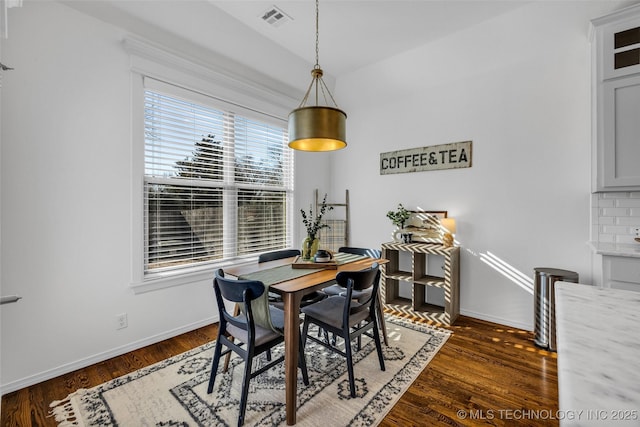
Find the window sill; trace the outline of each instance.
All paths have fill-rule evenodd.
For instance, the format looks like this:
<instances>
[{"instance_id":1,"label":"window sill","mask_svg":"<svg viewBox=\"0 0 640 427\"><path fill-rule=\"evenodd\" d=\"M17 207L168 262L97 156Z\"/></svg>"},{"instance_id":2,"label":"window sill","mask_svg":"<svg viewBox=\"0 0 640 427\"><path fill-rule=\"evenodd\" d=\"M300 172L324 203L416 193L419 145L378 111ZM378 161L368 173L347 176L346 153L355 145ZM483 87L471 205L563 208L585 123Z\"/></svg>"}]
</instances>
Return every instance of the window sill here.
<instances>
[{"instance_id":1,"label":"window sill","mask_svg":"<svg viewBox=\"0 0 640 427\"><path fill-rule=\"evenodd\" d=\"M211 281L216 270L220 268L239 266L257 261L257 257L247 258L207 265L207 266L196 267L189 269L185 269L178 271L170 271L158 273L147 274L142 282L135 282L130 285L135 294L140 294L176 286L180 286L198 282Z\"/></svg>"}]
</instances>

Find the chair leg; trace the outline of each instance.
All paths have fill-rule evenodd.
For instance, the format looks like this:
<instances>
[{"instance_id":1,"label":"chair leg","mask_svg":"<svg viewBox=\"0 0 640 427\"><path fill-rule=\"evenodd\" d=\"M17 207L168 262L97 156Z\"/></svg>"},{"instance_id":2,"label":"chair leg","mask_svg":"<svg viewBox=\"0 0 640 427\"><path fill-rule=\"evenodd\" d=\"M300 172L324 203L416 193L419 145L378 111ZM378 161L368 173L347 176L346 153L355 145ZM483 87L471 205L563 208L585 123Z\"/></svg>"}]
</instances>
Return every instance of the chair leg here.
<instances>
[{"instance_id":1,"label":"chair leg","mask_svg":"<svg viewBox=\"0 0 640 427\"><path fill-rule=\"evenodd\" d=\"M304 348L304 344L302 338L299 341L299 354L298 359L299 368L301 369L302 373L303 381L304 385L309 385L308 373L307 368L305 355Z\"/></svg>"},{"instance_id":2,"label":"chair leg","mask_svg":"<svg viewBox=\"0 0 640 427\"><path fill-rule=\"evenodd\" d=\"M331 341L330 341L328 332L325 329L324 331L324 339L328 346L329 345L335 342L335 340Z\"/></svg>"},{"instance_id":3,"label":"chair leg","mask_svg":"<svg viewBox=\"0 0 640 427\"><path fill-rule=\"evenodd\" d=\"M246 409L247 399L249 388L249 383L251 379L252 362L253 356L253 351L247 353L245 363L245 367L241 394L240 409L238 421L238 427L243 426Z\"/></svg>"},{"instance_id":4,"label":"chair leg","mask_svg":"<svg viewBox=\"0 0 640 427\"><path fill-rule=\"evenodd\" d=\"M383 371L385 371L384 357L383 356L380 335L377 325L374 318L373 327L374 339L381 369Z\"/></svg>"},{"instance_id":5,"label":"chair leg","mask_svg":"<svg viewBox=\"0 0 640 427\"><path fill-rule=\"evenodd\" d=\"M305 315L305 319L304 319L302 331L300 339L302 346L302 348L303 352L306 347L307 335L308 334L309 322L306 316Z\"/></svg>"},{"instance_id":6,"label":"chair leg","mask_svg":"<svg viewBox=\"0 0 640 427\"><path fill-rule=\"evenodd\" d=\"M223 372L227 373L230 360L230 359L232 352L230 352L226 354L223 367ZM231 342L234 342L234 337L232 336L230 336L228 337Z\"/></svg>"},{"instance_id":7,"label":"chair leg","mask_svg":"<svg viewBox=\"0 0 640 427\"><path fill-rule=\"evenodd\" d=\"M228 369L229 361L230 363L231 352L229 352L225 357L224 368L224 372L226 373ZM238 316L240 312L240 308L239 304L235 304L233 314L233 316ZM233 336L229 339L233 342Z\"/></svg>"},{"instance_id":8,"label":"chair leg","mask_svg":"<svg viewBox=\"0 0 640 427\"><path fill-rule=\"evenodd\" d=\"M345 330L345 334L344 338L345 342L345 351L349 382L350 390L350 396L355 399L356 396L356 391L354 373L353 365L352 360L352 354L351 343L349 335L349 330L347 327Z\"/></svg>"},{"instance_id":9,"label":"chair leg","mask_svg":"<svg viewBox=\"0 0 640 427\"><path fill-rule=\"evenodd\" d=\"M222 347L218 336L218 339L215 346L211 372L210 378L207 391L208 395L212 393L215 380L220 359Z\"/></svg>"},{"instance_id":10,"label":"chair leg","mask_svg":"<svg viewBox=\"0 0 640 427\"><path fill-rule=\"evenodd\" d=\"M377 299L376 310L379 323L379 326L383 336L384 342L385 345L388 346L388 340L386 326L386 321L385 321L383 309L379 295L378 295Z\"/></svg>"}]
</instances>

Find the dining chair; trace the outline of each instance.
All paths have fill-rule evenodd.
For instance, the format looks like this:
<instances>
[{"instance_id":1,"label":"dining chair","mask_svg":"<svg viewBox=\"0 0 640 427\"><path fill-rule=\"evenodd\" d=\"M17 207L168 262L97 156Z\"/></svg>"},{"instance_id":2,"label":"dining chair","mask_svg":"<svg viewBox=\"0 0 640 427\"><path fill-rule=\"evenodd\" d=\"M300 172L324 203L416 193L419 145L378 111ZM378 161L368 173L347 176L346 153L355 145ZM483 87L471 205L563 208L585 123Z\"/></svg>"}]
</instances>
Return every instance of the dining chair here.
<instances>
[{"instance_id":1,"label":"dining chair","mask_svg":"<svg viewBox=\"0 0 640 427\"><path fill-rule=\"evenodd\" d=\"M280 259L289 258L301 255L301 251L297 249L284 249L260 254L258 260L259 263L261 263ZM327 297L326 293L315 291L314 292L304 295L301 302L301 307L308 305L321 300ZM268 295L270 304L271 304L278 308L282 309L285 307L281 296L270 291Z\"/></svg>"},{"instance_id":2,"label":"dining chair","mask_svg":"<svg viewBox=\"0 0 640 427\"><path fill-rule=\"evenodd\" d=\"M366 256L376 259L380 259L382 255L382 250L377 249L354 247L340 247L337 252ZM376 307L376 316L377 314L379 328L382 332L385 345L388 345L386 326L383 309L379 295ZM346 291L344 287L336 283L323 289L322 292L329 296L336 295L343 295ZM358 300L366 298L371 291L371 288L363 291L353 291L353 297Z\"/></svg>"},{"instance_id":3,"label":"dining chair","mask_svg":"<svg viewBox=\"0 0 640 427\"><path fill-rule=\"evenodd\" d=\"M289 258L301 255L301 251L297 249L284 249L263 253L258 256L258 263L262 263L287 258ZM328 295L321 292L315 291L302 297L301 306L304 306L323 299ZM282 298L279 294L272 292L268 292L268 300L271 305L281 310L284 310L284 303ZM228 368L231 354L230 353L225 357L224 366L224 371L226 372ZM234 311L234 315L238 315L239 309L236 304ZM269 352L268 355L270 357Z\"/></svg>"},{"instance_id":4,"label":"dining chair","mask_svg":"<svg viewBox=\"0 0 640 427\"><path fill-rule=\"evenodd\" d=\"M301 255L301 251L297 249L283 249L285 250L280 250L263 253L259 255L258 262L261 263L280 259L293 257Z\"/></svg>"},{"instance_id":5,"label":"dining chair","mask_svg":"<svg viewBox=\"0 0 640 427\"><path fill-rule=\"evenodd\" d=\"M382 251L375 249L362 248L356 247L340 247L338 250L339 253L346 253L358 255L367 256L372 258L377 259L381 258ZM323 289L323 292L330 296L333 295L339 295L345 292L345 288L337 284L332 285ZM359 298L361 293L359 292L354 292L354 297ZM366 291L370 293L370 290Z\"/></svg>"},{"instance_id":6,"label":"dining chair","mask_svg":"<svg viewBox=\"0 0 640 427\"><path fill-rule=\"evenodd\" d=\"M365 248L355 247L345 247L347 246L338 248L338 252L354 254L360 255L367 256L371 258L377 259L381 258L382 251L378 249Z\"/></svg>"},{"instance_id":7,"label":"dining chair","mask_svg":"<svg viewBox=\"0 0 640 427\"><path fill-rule=\"evenodd\" d=\"M346 295L335 295L303 308L304 320L302 335L303 349L309 339L345 357L347 366L351 397L355 397L356 393L352 352L352 341L364 335L374 339L381 370L385 371L385 367L379 331L376 316L377 295L380 279L380 271L378 263L374 263L371 268L359 271L343 271L338 273L336 277L337 283L346 289ZM344 352L327 340L322 340L308 334L309 327L311 323L344 339ZM362 291L371 289L366 299L358 301L353 298L354 291ZM373 335L367 333L372 330Z\"/></svg>"},{"instance_id":8,"label":"dining chair","mask_svg":"<svg viewBox=\"0 0 640 427\"><path fill-rule=\"evenodd\" d=\"M270 360L270 350L284 342L283 334L256 324L254 318L251 302L262 296L266 289L262 282L253 280L232 280L224 277L224 271L220 269L215 272L213 286L219 313L219 322L218 335L215 347L210 378L207 391L208 395L212 393L221 356L233 351L242 357L245 364L242 385L238 426L241 426L244 422L250 380L284 360L284 355L274 360ZM284 313L280 310L270 306L271 323L279 331L284 331ZM305 385L309 384L306 362L304 355L302 342L299 346L299 366L302 371L303 381ZM252 373L253 358L263 353L268 353L267 363ZM242 308L239 313L229 313L225 306L225 300L234 303ZM222 351L224 345L227 349Z\"/></svg>"}]
</instances>

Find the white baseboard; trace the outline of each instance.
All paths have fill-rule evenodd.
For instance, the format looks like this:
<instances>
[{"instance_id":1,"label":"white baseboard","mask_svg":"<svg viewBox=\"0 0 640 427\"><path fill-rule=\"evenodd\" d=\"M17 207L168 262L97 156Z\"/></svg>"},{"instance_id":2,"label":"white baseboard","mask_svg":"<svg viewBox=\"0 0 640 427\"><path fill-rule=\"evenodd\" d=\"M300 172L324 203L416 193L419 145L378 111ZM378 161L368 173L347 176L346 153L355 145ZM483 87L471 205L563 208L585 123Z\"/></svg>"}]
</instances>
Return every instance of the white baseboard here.
<instances>
[{"instance_id":1,"label":"white baseboard","mask_svg":"<svg viewBox=\"0 0 640 427\"><path fill-rule=\"evenodd\" d=\"M36 384L86 367L126 353L176 336L219 321L218 315L209 318L171 330L104 352L70 363L62 365L56 368L49 370L5 384L0 384L0 396L12 392L31 386Z\"/></svg>"},{"instance_id":2,"label":"white baseboard","mask_svg":"<svg viewBox=\"0 0 640 427\"><path fill-rule=\"evenodd\" d=\"M466 316L494 323L524 330L529 331L533 331L533 325L519 322L514 322L511 320L493 316L490 316L484 313L480 313L472 311L466 310L461 310L459 314Z\"/></svg>"}]
</instances>

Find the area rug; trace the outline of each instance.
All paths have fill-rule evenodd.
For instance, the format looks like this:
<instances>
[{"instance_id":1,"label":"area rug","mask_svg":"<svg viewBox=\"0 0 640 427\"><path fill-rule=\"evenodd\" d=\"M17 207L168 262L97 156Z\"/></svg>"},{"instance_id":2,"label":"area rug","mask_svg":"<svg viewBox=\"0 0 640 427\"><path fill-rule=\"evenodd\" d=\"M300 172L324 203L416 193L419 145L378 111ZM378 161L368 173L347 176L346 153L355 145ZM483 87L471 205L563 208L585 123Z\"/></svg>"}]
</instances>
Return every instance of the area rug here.
<instances>
[{"instance_id":1,"label":"area rug","mask_svg":"<svg viewBox=\"0 0 640 427\"><path fill-rule=\"evenodd\" d=\"M214 343L208 344L92 388L78 390L63 400L51 403L52 412L59 426L121 426L126 427L159 426L236 426L237 422L243 363L237 356L232 357L228 371L217 376L213 393L206 393L210 373ZM373 340L363 337L361 350L354 353L354 368L357 390L355 399L350 397L345 358L309 341L305 351L308 367L310 384L306 387L299 378L297 426L371 426L379 423L448 339L451 332L389 316L387 320L388 346L383 345L386 370L381 372ZM286 425L284 378L284 365L280 364L251 380L244 426L277 426ZM255 359L254 370L259 368L265 361L260 357ZM283 347L277 347L275 357L282 353Z\"/></svg>"}]
</instances>

